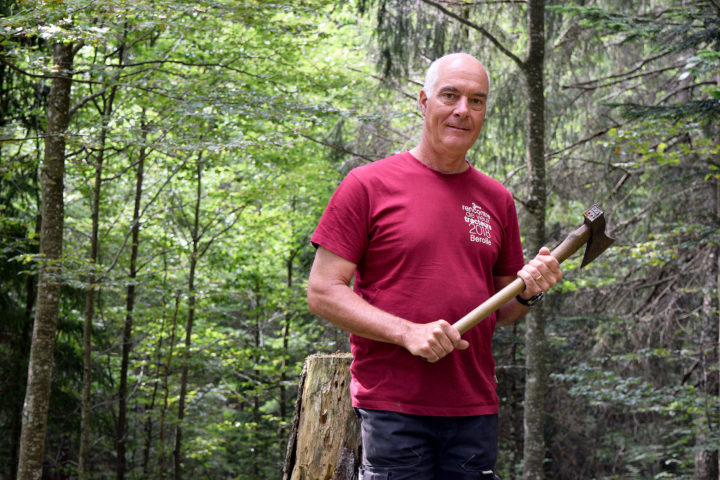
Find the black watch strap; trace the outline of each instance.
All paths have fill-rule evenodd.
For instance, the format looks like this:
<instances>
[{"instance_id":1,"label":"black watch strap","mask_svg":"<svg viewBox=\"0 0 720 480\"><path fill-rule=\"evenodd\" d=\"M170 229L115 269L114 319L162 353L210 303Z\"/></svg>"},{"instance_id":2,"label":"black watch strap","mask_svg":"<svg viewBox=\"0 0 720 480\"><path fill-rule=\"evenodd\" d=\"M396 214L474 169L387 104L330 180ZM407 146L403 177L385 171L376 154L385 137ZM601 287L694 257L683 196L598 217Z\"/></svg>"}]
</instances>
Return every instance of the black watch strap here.
<instances>
[{"instance_id":1,"label":"black watch strap","mask_svg":"<svg viewBox=\"0 0 720 480\"><path fill-rule=\"evenodd\" d=\"M545 294L546 293L542 292L528 299L524 299L519 295L516 296L516 300L521 304L525 306L531 307L538 303L544 298Z\"/></svg>"}]
</instances>

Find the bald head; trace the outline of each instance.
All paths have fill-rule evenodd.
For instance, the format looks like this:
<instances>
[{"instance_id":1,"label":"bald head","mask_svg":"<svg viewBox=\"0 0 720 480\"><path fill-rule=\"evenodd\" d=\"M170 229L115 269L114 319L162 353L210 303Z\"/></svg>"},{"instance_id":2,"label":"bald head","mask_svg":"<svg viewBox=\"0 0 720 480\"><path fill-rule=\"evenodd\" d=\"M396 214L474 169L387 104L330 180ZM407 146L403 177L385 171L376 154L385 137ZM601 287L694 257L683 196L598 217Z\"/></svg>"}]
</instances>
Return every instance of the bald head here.
<instances>
[{"instance_id":1,"label":"bald head","mask_svg":"<svg viewBox=\"0 0 720 480\"><path fill-rule=\"evenodd\" d=\"M432 96L434 87L438 77L438 72L443 65L450 64L454 62L467 62L470 64L475 64L480 66L487 77L488 89L490 85L490 78L486 68L476 58L469 54L460 52L461 53L451 53L437 59L432 62L426 73L423 89L428 99Z\"/></svg>"}]
</instances>

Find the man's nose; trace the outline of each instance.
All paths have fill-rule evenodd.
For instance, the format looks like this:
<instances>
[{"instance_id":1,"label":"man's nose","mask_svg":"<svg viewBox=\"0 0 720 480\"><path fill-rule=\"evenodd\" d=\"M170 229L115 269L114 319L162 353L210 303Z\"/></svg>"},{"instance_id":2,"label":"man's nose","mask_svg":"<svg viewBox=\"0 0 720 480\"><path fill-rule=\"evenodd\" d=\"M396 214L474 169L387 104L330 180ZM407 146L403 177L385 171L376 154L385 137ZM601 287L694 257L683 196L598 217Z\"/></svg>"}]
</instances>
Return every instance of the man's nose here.
<instances>
[{"instance_id":1,"label":"man's nose","mask_svg":"<svg viewBox=\"0 0 720 480\"><path fill-rule=\"evenodd\" d=\"M466 96L461 96L455 104L454 115L459 116L464 116L468 114L469 108L469 100Z\"/></svg>"}]
</instances>

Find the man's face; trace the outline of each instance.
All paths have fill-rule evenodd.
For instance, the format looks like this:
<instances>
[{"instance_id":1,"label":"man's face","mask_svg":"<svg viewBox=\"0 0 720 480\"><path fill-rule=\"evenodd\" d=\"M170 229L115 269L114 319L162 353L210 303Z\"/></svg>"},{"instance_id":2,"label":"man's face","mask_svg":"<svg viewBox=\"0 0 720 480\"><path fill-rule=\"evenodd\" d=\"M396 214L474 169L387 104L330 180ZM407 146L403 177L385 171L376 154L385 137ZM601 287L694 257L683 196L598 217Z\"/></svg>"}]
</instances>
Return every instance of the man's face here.
<instances>
[{"instance_id":1,"label":"man's face","mask_svg":"<svg viewBox=\"0 0 720 480\"><path fill-rule=\"evenodd\" d=\"M440 65L437 78L429 98L423 90L420 94L420 105L425 117L424 131L423 136L429 147L439 154L464 155L471 148L478 136L484 122L488 90L488 78L483 66L474 59L460 57L448 61Z\"/></svg>"}]
</instances>

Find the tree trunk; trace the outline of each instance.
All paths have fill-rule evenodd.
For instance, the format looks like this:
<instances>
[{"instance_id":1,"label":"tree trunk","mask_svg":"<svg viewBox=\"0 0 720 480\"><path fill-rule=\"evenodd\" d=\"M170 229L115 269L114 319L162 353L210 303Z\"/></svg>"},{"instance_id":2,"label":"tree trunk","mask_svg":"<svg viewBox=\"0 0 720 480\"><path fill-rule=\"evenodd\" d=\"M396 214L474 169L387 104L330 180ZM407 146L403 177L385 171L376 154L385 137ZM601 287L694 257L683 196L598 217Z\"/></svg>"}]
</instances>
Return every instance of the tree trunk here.
<instances>
[{"instance_id":1,"label":"tree trunk","mask_svg":"<svg viewBox=\"0 0 720 480\"><path fill-rule=\"evenodd\" d=\"M92 403L91 395L92 375L92 326L94 318L94 309L97 292L95 286L96 279L95 272L91 270L87 280L86 301L84 318L83 339L83 380L81 404L81 421L79 455L78 476L80 480L87 480L89 475L89 465L90 414ZM108 126L112 109L116 88L113 88L109 97L101 112L102 118L98 154L95 164L95 174L91 218L92 226L89 262L93 269L98 261L99 243L99 215L104 157Z\"/></svg>"},{"instance_id":2,"label":"tree trunk","mask_svg":"<svg viewBox=\"0 0 720 480\"><path fill-rule=\"evenodd\" d=\"M65 164L65 136L70 120L70 101L72 81L73 44L56 44L53 48L53 61L56 72L53 78L48 102L44 160L42 168L42 220L40 244L40 254L44 262L40 271L24 408L23 412L18 473L17 480L41 480L54 357L55 343L60 297L62 247L64 214L63 191Z\"/></svg>"},{"instance_id":3,"label":"tree trunk","mask_svg":"<svg viewBox=\"0 0 720 480\"><path fill-rule=\"evenodd\" d=\"M163 343L163 336L165 328L165 316L162 317L157 346L155 350L157 356L156 367L156 373L151 377L155 379L150 403L145 409L145 431L146 435L143 453L142 468L143 474L147 477L149 473L150 457L151 447L153 438L153 420L151 414L155 407L158 392L160 383L157 379L161 376L162 353ZM146 147L149 127L147 122L145 109L143 109L141 116L141 130L142 146L139 151L139 161L136 176L136 194L133 227L137 226L138 238L135 237L135 230L133 230L133 248L139 249L139 228L140 206L142 195L142 186L144 175L144 164L147 157L147 152ZM135 259L132 263L136 263L137 255L137 249L134 253ZM165 305L165 298L163 298L162 304ZM132 271L136 267L130 267Z\"/></svg>"},{"instance_id":4,"label":"tree trunk","mask_svg":"<svg viewBox=\"0 0 720 480\"><path fill-rule=\"evenodd\" d=\"M360 424L352 408L349 389L350 379L349 367L352 360L350 355L335 354L337 355L314 355L307 358L303 369L297 398L295 416L288 444L284 470L283 480L356 480L361 458L361 443Z\"/></svg>"},{"instance_id":5,"label":"tree trunk","mask_svg":"<svg viewBox=\"0 0 720 480\"><path fill-rule=\"evenodd\" d=\"M140 152L136 175L136 187L132 225L132 238L128 282L126 297L126 315L123 335L121 369L120 374L120 384L118 396L117 445L117 455L116 476L117 480L123 480L125 476L126 465L125 452L126 454L127 418L127 379L129 367L129 356L132 349L132 334L135 299L135 287L137 272L137 259L139 247L140 215L140 210L144 172L145 152L143 147Z\"/></svg>"},{"instance_id":6,"label":"tree trunk","mask_svg":"<svg viewBox=\"0 0 720 480\"><path fill-rule=\"evenodd\" d=\"M509 403L508 408L509 414L507 419L510 435L508 441L512 446L509 453L509 457L510 465L520 465L522 462L521 454L523 449L523 422L524 412L523 405L522 378L518 379L518 376L521 372L515 369L514 366L519 364L518 353L518 349L520 342L519 327L516 322L512 327L512 344L509 364L513 367L505 376L508 380L508 393ZM511 468L509 472L509 480L515 480L516 476L515 470Z\"/></svg>"},{"instance_id":7,"label":"tree trunk","mask_svg":"<svg viewBox=\"0 0 720 480\"><path fill-rule=\"evenodd\" d=\"M527 90L528 104L526 121L528 170L531 188L529 201L527 203L528 222L527 235L529 255L533 257L544 244L545 238L545 219L546 201L544 145L545 139L544 62L545 41L544 36L544 0L529 0L528 5L529 50L524 69ZM543 476L543 461L545 454L544 430L546 378L545 357L545 319L543 309L541 305L533 310L526 320L526 372L524 428L524 464L523 479L528 480L541 480Z\"/></svg>"},{"instance_id":8,"label":"tree trunk","mask_svg":"<svg viewBox=\"0 0 720 480\"><path fill-rule=\"evenodd\" d=\"M159 433L159 457L158 480L162 480L164 476L165 466L165 421L169 400L169 378L176 337L180 300L179 295L175 295L175 303L171 329L171 336L169 344L169 350L167 358L165 362L162 383L163 381L163 405L161 409Z\"/></svg>"},{"instance_id":9,"label":"tree trunk","mask_svg":"<svg viewBox=\"0 0 720 480\"><path fill-rule=\"evenodd\" d=\"M700 414L696 421L696 448L694 470L694 480L714 480L719 478L720 466L720 457L716 443L713 448L709 448L711 440L709 438L714 429L720 428L717 424L712 425L708 414ZM718 312L720 312L720 248L713 247L711 258L711 271L715 271L710 280L710 284L715 283L714 288L708 288L709 293L715 290L715 297L708 295L705 300L702 311L708 314L708 324L701 324L701 334L700 345L710 344L713 340L707 337L712 330L713 323L718 324ZM700 386L705 395L712 396L712 390L714 383L710 376L718 374L712 372L712 365L709 357L702 353L703 360L701 370ZM715 179L714 185L713 214L716 220L720 219L720 179ZM716 361L720 361L720 325L718 325L717 354ZM717 384L714 388L720 388L720 380L716 380ZM699 318L704 319L704 314Z\"/></svg>"},{"instance_id":10,"label":"tree trunk","mask_svg":"<svg viewBox=\"0 0 720 480\"><path fill-rule=\"evenodd\" d=\"M33 321L33 308L36 297L36 289L37 277L28 274L26 282L25 309L22 332L19 344L18 356L24 360L28 358L31 342L31 332ZM20 440L22 427L22 422L23 400L20 396L23 392L18 392L18 396L13 397L15 404L14 409L15 415L13 416L10 435L9 475L7 479L13 479L17 478L17 472L19 457ZM27 368L23 362L18 362L17 370L14 376L20 380L27 372ZM39 213L36 217L35 230L36 239L41 237L41 217ZM40 212L41 207L41 202L38 197L37 205Z\"/></svg>"},{"instance_id":11,"label":"tree trunk","mask_svg":"<svg viewBox=\"0 0 720 480\"><path fill-rule=\"evenodd\" d=\"M96 294L95 287L95 272L91 271L87 280L86 298L83 333L83 377L81 407L81 419L78 476L80 480L87 480L89 471L89 448L90 426L92 371L92 324L94 316L94 307ZM91 216L92 228L90 243L90 255L89 260L91 268L95 267L98 257L99 208L102 178L103 148L105 133L105 128L101 132L101 147L95 167L95 178Z\"/></svg>"},{"instance_id":12,"label":"tree trunk","mask_svg":"<svg viewBox=\"0 0 720 480\"><path fill-rule=\"evenodd\" d=\"M716 300L716 320L715 318L718 328L717 351L718 372L720 372L720 247L715 247L716 259ZM716 218L720 218L720 178L716 177L715 182L715 204ZM716 458L718 462L716 465L716 471L720 474L720 451L718 451ZM717 393L719 399L720 397L720 378L718 378L717 385L718 391ZM716 431L720 431L720 422L715 425ZM720 86L720 73L717 76L717 82ZM720 405L718 405L719 413L718 418L720 418Z\"/></svg>"},{"instance_id":13,"label":"tree trunk","mask_svg":"<svg viewBox=\"0 0 720 480\"><path fill-rule=\"evenodd\" d=\"M180 394L178 404L178 417L175 431L174 460L174 480L181 480L182 474L181 470L182 424L184 417L188 378L192 330L194 322L195 306L196 297L194 288L196 268L199 252L200 229L199 225L200 207L202 196L202 161L198 157L197 168L197 180L196 199L194 215L194 222L192 228L192 248L188 281L188 313L185 336L185 349L181 373Z\"/></svg>"}]
</instances>

